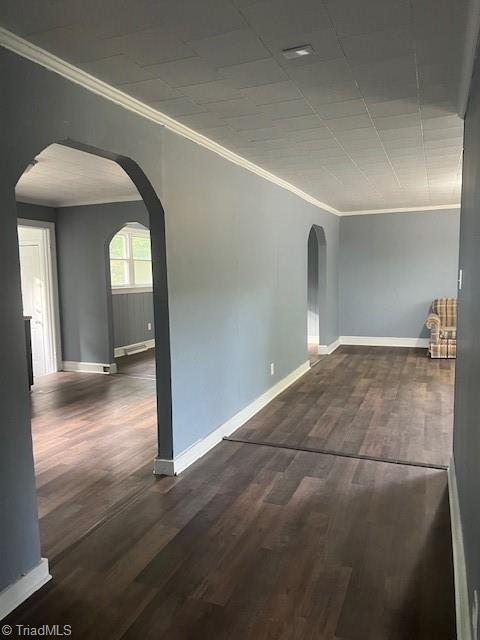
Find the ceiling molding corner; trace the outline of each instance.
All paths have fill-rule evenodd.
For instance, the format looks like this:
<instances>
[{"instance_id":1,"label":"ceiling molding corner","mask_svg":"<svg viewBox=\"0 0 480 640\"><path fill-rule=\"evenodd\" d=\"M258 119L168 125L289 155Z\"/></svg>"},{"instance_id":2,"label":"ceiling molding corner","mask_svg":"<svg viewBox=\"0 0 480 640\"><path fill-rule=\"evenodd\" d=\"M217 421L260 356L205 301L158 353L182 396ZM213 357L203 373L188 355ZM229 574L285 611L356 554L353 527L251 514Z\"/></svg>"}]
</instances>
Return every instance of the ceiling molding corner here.
<instances>
[{"instance_id":1,"label":"ceiling molding corner","mask_svg":"<svg viewBox=\"0 0 480 640\"><path fill-rule=\"evenodd\" d=\"M445 205L364 210L341 211L319 200L288 182L188 127L167 115L128 95L116 88L13 33L0 26L0 46L13 52L120 106L169 130L211 151L227 160L296 195L305 201L325 211L340 217L346 216L391 213L401 213L458 208L460 205ZM476 44L480 28L480 0L469 0L476 19L469 24L470 46L466 42L463 70L463 83L466 87L465 107L468 99L468 92L475 54ZM77 204L96 204L83 202ZM57 205L57 207L74 205Z\"/></svg>"},{"instance_id":2,"label":"ceiling molding corner","mask_svg":"<svg viewBox=\"0 0 480 640\"><path fill-rule=\"evenodd\" d=\"M384 209L360 210L356 210L343 212L339 213L341 217L349 216L372 215L378 214L401 213L432 212L442 210L455 210L460 208L461 204L438 205L433 205L413 207L390 208Z\"/></svg>"},{"instance_id":3,"label":"ceiling molding corner","mask_svg":"<svg viewBox=\"0 0 480 640\"><path fill-rule=\"evenodd\" d=\"M122 107L156 123L183 137L188 139L233 163L238 165L257 175L298 196L307 202L337 216L342 214L335 208L322 202L286 181L177 121L167 115L128 95L105 82L98 79L84 71L9 31L0 26L0 46L5 48L45 68Z\"/></svg>"}]
</instances>

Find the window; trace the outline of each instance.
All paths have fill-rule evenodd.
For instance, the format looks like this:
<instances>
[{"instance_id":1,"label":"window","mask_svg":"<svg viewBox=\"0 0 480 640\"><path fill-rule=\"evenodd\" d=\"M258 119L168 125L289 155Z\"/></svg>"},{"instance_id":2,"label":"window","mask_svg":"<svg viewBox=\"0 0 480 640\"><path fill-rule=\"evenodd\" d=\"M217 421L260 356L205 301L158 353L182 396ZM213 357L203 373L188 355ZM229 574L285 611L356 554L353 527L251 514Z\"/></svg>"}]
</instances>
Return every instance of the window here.
<instances>
[{"instance_id":1,"label":"window","mask_svg":"<svg viewBox=\"0 0 480 640\"><path fill-rule=\"evenodd\" d=\"M128 289L143 288L152 289L152 268L150 235L149 230L134 226L126 226L112 238L109 251L110 257L111 285L113 289Z\"/></svg>"}]
</instances>

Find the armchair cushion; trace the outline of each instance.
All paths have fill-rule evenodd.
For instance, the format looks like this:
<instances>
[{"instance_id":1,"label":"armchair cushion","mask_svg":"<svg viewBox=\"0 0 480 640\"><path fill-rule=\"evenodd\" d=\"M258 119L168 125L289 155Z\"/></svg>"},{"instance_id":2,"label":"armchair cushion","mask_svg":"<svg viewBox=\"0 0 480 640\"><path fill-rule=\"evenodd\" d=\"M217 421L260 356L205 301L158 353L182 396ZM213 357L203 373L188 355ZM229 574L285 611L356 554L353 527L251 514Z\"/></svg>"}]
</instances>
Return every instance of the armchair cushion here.
<instances>
[{"instance_id":1,"label":"armchair cushion","mask_svg":"<svg viewBox=\"0 0 480 640\"><path fill-rule=\"evenodd\" d=\"M457 302L456 298L440 298L433 301L432 306L432 311L426 321L426 325L431 333L429 347L429 353L432 358L456 358L456 318Z\"/></svg>"},{"instance_id":2,"label":"armchair cushion","mask_svg":"<svg viewBox=\"0 0 480 640\"><path fill-rule=\"evenodd\" d=\"M440 337L444 339L456 339L456 327L441 327L440 332Z\"/></svg>"}]
</instances>

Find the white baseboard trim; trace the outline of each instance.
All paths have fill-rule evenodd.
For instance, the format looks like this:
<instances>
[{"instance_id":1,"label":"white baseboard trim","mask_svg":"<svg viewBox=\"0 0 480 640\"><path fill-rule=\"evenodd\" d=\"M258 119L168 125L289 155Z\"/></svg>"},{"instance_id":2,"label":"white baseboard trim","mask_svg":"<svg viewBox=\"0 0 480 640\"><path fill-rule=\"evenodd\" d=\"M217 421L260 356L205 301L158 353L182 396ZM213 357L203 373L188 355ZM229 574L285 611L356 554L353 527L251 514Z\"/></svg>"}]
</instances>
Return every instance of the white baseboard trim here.
<instances>
[{"instance_id":1,"label":"white baseboard trim","mask_svg":"<svg viewBox=\"0 0 480 640\"><path fill-rule=\"evenodd\" d=\"M409 338L387 337L351 336L339 336L340 344L349 345L377 346L398 347L409 347L424 348L428 347L429 342L429 338Z\"/></svg>"},{"instance_id":2,"label":"white baseboard trim","mask_svg":"<svg viewBox=\"0 0 480 640\"><path fill-rule=\"evenodd\" d=\"M117 373L117 367L116 363L105 364L103 363L81 362L69 361L63 361L62 366L62 370L68 372L80 372L93 373L110 374Z\"/></svg>"},{"instance_id":3,"label":"white baseboard trim","mask_svg":"<svg viewBox=\"0 0 480 640\"><path fill-rule=\"evenodd\" d=\"M321 355L328 355L332 353L339 347L341 343L340 338L337 338L335 341L328 345L319 345L318 350L318 354Z\"/></svg>"},{"instance_id":4,"label":"white baseboard trim","mask_svg":"<svg viewBox=\"0 0 480 640\"><path fill-rule=\"evenodd\" d=\"M341 345L375 346L427 348L429 343L429 338L409 338L387 337L352 336L341 336L329 345L318 345L318 355L328 355L332 353Z\"/></svg>"},{"instance_id":5,"label":"white baseboard trim","mask_svg":"<svg viewBox=\"0 0 480 640\"><path fill-rule=\"evenodd\" d=\"M152 340L147 340L137 343L122 346L114 348L114 358L121 357L127 355L131 355L132 353L136 353L144 351L151 349L155 347L155 339L150 339Z\"/></svg>"},{"instance_id":6,"label":"white baseboard trim","mask_svg":"<svg viewBox=\"0 0 480 640\"><path fill-rule=\"evenodd\" d=\"M230 435L256 414L277 396L307 372L310 368L310 363L306 361L296 369L269 389L255 400L225 422L204 438L199 440L172 460L166 460L158 458L154 459L154 475L176 475L180 473L204 455L225 437Z\"/></svg>"},{"instance_id":7,"label":"white baseboard trim","mask_svg":"<svg viewBox=\"0 0 480 640\"><path fill-rule=\"evenodd\" d=\"M42 558L40 562L24 575L23 575L15 582L0 592L0 621L4 618L52 578L49 572L48 559Z\"/></svg>"},{"instance_id":8,"label":"white baseboard trim","mask_svg":"<svg viewBox=\"0 0 480 640\"><path fill-rule=\"evenodd\" d=\"M470 609L466 568L463 538L463 534L454 461L452 457L448 470L448 483L452 540L454 568L455 595L456 611L457 635L458 640L472 640L476 635L473 630Z\"/></svg>"}]
</instances>

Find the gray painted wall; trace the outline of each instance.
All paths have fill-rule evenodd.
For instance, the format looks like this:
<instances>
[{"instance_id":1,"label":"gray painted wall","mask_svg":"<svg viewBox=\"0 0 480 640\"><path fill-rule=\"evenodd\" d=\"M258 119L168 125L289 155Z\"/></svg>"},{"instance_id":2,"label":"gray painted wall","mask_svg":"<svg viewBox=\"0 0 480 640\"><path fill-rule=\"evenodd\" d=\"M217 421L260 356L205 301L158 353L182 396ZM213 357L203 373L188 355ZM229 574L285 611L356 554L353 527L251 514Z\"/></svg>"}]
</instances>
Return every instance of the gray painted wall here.
<instances>
[{"instance_id":1,"label":"gray painted wall","mask_svg":"<svg viewBox=\"0 0 480 640\"><path fill-rule=\"evenodd\" d=\"M113 363L113 334L111 305L112 297L107 265L108 245L114 234L128 222L139 222L145 226L149 225L148 214L142 201L133 201L98 205L66 207L57 210L57 246L63 361Z\"/></svg>"},{"instance_id":2,"label":"gray painted wall","mask_svg":"<svg viewBox=\"0 0 480 640\"><path fill-rule=\"evenodd\" d=\"M57 234L59 286L62 290L61 328L64 348L64 360L80 361L85 350L75 345L88 344L91 361L109 363L111 358L105 349L105 331L108 327L108 287L104 290L102 280L93 270L99 266L98 255L99 248L103 260L102 240L120 227L123 221L142 221L148 225L148 214L143 203L139 201L80 207L56 208L17 202L17 216L23 219L59 223L59 230ZM112 298L113 330L114 347L125 346L153 338L153 293L116 294ZM88 310L79 301L78 296L68 295L80 282L90 300ZM77 240L83 244L84 250L72 253L71 248L77 244ZM149 321L152 325L152 330L146 329ZM107 338L108 350L111 338ZM87 317L95 320L86 322Z\"/></svg>"},{"instance_id":3,"label":"gray painted wall","mask_svg":"<svg viewBox=\"0 0 480 640\"><path fill-rule=\"evenodd\" d=\"M56 222L56 209L54 208L41 205L37 205L19 202L17 202L17 210L18 218L39 221Z\"/></svg>"},{"instance_id":4,"label":"gray painted wall","mask_svg":"<svg viewBox=\"0 0 480 640\"><path fill-rule=\"evenodd\" d=\"M346 336L399 337L412 338L425 337L429 335L424 323L433 299L442 296L456 296L457 284L459 216L459 210L443 210L394 214L379 214L341 217L340 226L340 266L339 281L340 303L340 334Z\"/></svg>"},{"instance_id":5,"label":"gray painted wall","mask_svg":"<svg viewBox=\"0 0 480 640\"><path fill-rule=\"evenodd\" d=\"M480 377L480 224L479 208L480 204L480 146L478 142L480 135L480 70L478 56L477 58L465 122L463 176L459 262L464 274L462 288L459 295L454 434L454 456L465 551L470 604L473 605L474 591L480 589L480 519L479 515L480 495L479 455L480 447L480 431L479 427L480 401L479 385Z\"/></svg>"},{"instance_id":6,"label":"gray painted wall","mask_svg":"<svg viewBox=\"0 0 480 640\"><path fill-rule=\"evenodd\" d=\"M8 182L0 179L0 212L2 227L0 235L0 270L2 274L2 286L3 300L0 315L0 339L3 365L0 369L0 512L2 516L0 524L0 591L13 582L40 561L40 547L30 424L30 402L26 366L25 334L23 326L17 228L17 215L14 190L7 187ZM5 173L0 170L0 175L5 177Z\"/></svg>"},{"instance_id":7,"label":"gray painted wall","mask_svg":"<svg viewBox=\"0 0 480 640\"><path fill-rule=\"evenodd\" d=\"M339 218L310 205L291 194L184 139L166 131L164 139L162 200L166 209L169 294L171 317L172 389L174 420L174 450L178 454L223 423L307 360L307 240L312 223L325 229L328 255L326 341L331 342L337 338L337 264ZM275 376L270 375L270 362L275 362Z\"/></svg>"},{"instance_id":8,"label":"gray painted wall","mask_svg":"<svg viewBox=\"0 0 480 640\"><path fill-rule=\"evenodd\" d=\"M152 292L136 292L134 293L117 293L112 296L113 326L114 332L114 347L120 347L138 343L144 341L154 339L153 298ZM148 323L151 323L151 330L148 329Z\"/></svg>"},{"instance_id":9,"label":"gray painted wall","mask_svg":"<svg viewBox=\"0 0 480 640\"><path fill-rule=\"evenodd\" d=\"M14 185L31 159L52 142L68 139L108 151L122 162L129 157L140 166L165 207L168 268L168 305L163 258L163 220L161 215L149 216L153 253L158 258L154 267L154 292L160 455L167 458L172 452L170 424L170 349L172 356L173 444L176 454L209 433L306 360L307 237L312 224L324 226L328 252L326 342L337 338L337 270L339 219L280 188L194 144L2 48L0 52L0 86L7 99L0 101L0 145L2 149L0 173L0 265L8 304L0 315L0 337L3 362L0 390L0 424L2 429L0 507L10 518L2 520L0 590L39 560L39 545L26 379L25 350L22 321ZM61 286L62 308L74 308L75 298L87 324L99 324L98 309L91 306L92 283L72 272ZM88 268L87 259L82 254L85 219L73 212L71 220L63 210L57 227L68 241L65 256ZM93 346L76 327L72 312L68 312L73 335L66 338L66 359L91 359L105 336L99 336ZM152 207L155 197L138 172L133 175ZM94 270L96 280L103 271L99 258ZM270 378L270 364L276 362L276 375ZM161 323L168 317L171 336Z\"/></svg>"}]
</instances>

